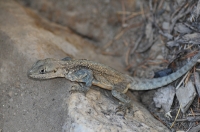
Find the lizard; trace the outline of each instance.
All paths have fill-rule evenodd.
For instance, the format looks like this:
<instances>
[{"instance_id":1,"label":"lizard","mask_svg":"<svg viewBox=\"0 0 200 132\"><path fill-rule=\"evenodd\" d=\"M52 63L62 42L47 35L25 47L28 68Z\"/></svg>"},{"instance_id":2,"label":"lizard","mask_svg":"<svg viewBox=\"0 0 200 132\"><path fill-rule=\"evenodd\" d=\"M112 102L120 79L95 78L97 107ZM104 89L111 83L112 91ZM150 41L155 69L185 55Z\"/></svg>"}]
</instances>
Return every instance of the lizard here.
<instances>
[{"instance_id":1,"label":"lizard","mask_svg":"<svg viewBox=\"0 0 200 132\"><path fill-rule=\"evenodd\" d=\"M87 92L92 85L95 85L99 87L104 89L111 90L111 94L121 102L121 105L117 109L125 112L127 108L130 108L130 104L131 100L129 98L125 93L129 90L149 90L156 89L171 83L182 76L194 66L200 57L200 51L185 65L181 68L175 72L166 76L158 78L148 79L142 79L135 77L131 77L130 75L122 73L106 65L85 59L74 59L67 57L61 60L53 59L54 58L49 58L42 60L38 60L31 68L28 72L28 77L35 79L48 79L60 77L63 77L71 81L74 81L82 84L81 87L74 87L73 90L78 91Z\"/></svg>"}]
</instances>

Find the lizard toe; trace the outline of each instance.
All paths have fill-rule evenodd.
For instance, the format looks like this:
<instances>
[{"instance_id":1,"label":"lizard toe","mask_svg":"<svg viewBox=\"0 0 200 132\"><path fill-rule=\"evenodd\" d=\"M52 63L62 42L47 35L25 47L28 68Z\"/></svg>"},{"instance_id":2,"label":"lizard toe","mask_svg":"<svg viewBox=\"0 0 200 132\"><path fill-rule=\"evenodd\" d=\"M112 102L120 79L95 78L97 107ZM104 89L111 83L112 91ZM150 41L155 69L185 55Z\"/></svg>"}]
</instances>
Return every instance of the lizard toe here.
<instances>
[{"instance_id":1,"label":"lizard toe","mask_svg":"<svg viewBox=\"0 0 200 132\"><path fill-rule=\"evenodd\" d=\"M88 91L89 89L90 88L77 84L72 86L70 92L69 90L70 94L78 92L80 93L84 93L85 96Z\"/></svg>"},{"instance_id":2,"label":"lizard toe","mask_svg":"<svg viewBox=\"0 0 200 132\"><path fill-rule=\"evenodd\" d=\"M127 113L127 110L130 110L131 106L130 103L126 104L122 104L122 102L116 109L116 114L120 115L124 115L123 116Z\"/></svg>"}]
</instances>

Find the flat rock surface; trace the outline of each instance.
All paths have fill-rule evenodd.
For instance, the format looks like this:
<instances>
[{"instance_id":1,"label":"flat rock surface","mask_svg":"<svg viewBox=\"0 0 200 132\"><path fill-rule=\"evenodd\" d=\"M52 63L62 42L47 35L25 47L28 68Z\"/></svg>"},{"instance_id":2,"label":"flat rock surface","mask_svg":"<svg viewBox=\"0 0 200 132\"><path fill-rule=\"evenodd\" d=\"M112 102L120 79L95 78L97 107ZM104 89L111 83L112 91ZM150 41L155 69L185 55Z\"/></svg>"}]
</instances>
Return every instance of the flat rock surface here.
<instances>
[{"instance_id":1,"label":"flat rock surface","mask_svg":"<svg viewBox=\"0 0 200 132\"><path fill-rule=\"evenodd\" d=\"M180 104L181 110L183 113L187 113L186 112L189 108L197 94L194 86L192 82L193 81L189 81L186 85L187 86L183 86L177 89L176 94L178 100Z\"/></svg>"},{"instance_id":2,"label":"flat rock surface","mask_svg":"<svg viewBox=\"0 0 200 132\"><path fill-rule=\"evenodd\" d=\"M167 86L162 88L161 88L156 91L155 94L154 98L153 99L157 108L162 108L166 111L164 112L169 112L173 102L175 93L175 88L172 86Z\"/></svg>"},{"instance_id":3,"label":"flat rock surface","mask_svg":"<svg viewBox=\"0 0 200 132\"><path fill-rule=\"evenodd\" d=\"M82 39L70 32L66 29L62 34L67 36L55 35L60 27L54 24L46 22L44 26L54 27L55 31L54 33L42 27L38 23L42 22L32 12L14 1L10 0L8 1L0 0L0 66L0 129L4 132L53 132L66 131L77 132L86 131L90 132L99 131L147 131L169 131L166 127L149 114L150 113L142 106L133 100L133 106L134 115L128 112L125 117L115 114L115 109L118 105L118 101L110 97L110 92L97 88L90 90L85 96L80 93L76 93L70 94L69 91L72 83L63 78L59 78L42 81L31 80L26 75L28 70L35 61L39 59L50 58L63 58L68 55L78 58L85 58L97 61L115 67L115 69L122 70L122 66L117 60L117 58L108 57L98 54L90 44L85 43ZM74 38L76 44L68 42L68 37ZM129 97L133 96L130 92Z\"/></svg>"}]
</instances>

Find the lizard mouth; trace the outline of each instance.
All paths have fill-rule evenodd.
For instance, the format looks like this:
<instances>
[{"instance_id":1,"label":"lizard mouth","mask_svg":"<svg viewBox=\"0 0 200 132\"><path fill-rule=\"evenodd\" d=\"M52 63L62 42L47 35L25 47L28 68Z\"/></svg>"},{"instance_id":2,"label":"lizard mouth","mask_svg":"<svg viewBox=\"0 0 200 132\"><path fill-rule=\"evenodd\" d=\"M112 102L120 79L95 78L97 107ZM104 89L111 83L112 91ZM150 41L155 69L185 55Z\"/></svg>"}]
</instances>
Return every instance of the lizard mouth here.
<instances>
[{"instance_id":1,"label":"lizard mouth","mask_svg":"<svg viewBox=\"0 0 200 132\"><path fill-rule=\"evenodd\" d=\"M32 79L37 79L35 80L40 79L48 79L49 75L48 76L49 73L44 74L38 73L34 73L34 71L30 70L27 72L27 76Z\"/></svg>"},{"instance_id":2,"label":"lizard mouth","mask_svg":"<svg viewBox=\"0 0 200 132\"><path fill-rule=\"evenodd\" d=\"M32 74L28 72L27 77L28 75L28 78L36 80L43 79L48 79L47 76L45 76L41 74Z\"/></svg>"},{"instance_id":3,"label":"lizard mouth","mask_svg":"<svg viewBox=\"0 0 200 132\"><path fill-rule=\"evenodd\" d=\"M56 73L51 72L53 73L44 73L46 74L34 73L28 72L28 74L27 74L29 78L40 79L47 79L54 78L55 74Z\"/></svg>"},{"instance_id":4,"label":"lizard mouth","mask_svg":"<svg viewBox=\"0 0 200 132\"><path fill-rule=\"evenodd\" d=\"M62 74L62 70L53 71L44 73L35 73L34 71L30 70L27 72L27 76L32 79L37 79L35 80L40 79L49 79L59 77L64 77L63 72Z\"/></svg>"}]
</instances>

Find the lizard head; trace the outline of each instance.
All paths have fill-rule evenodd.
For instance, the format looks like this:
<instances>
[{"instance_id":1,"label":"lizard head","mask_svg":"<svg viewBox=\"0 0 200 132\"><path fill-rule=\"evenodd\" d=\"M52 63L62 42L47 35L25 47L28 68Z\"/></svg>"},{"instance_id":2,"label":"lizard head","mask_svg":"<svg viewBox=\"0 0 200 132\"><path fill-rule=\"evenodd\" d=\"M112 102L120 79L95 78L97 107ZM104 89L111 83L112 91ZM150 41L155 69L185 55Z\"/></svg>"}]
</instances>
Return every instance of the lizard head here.
<instances>
[{"instance_id":1,"label":"lizard head","mask_svg":"<svg viewBox=\"0 0 200 132\"><path fill-rule=\"evenodd\" d=\"M58 77L64 77L64 72L62 66L59 62L60 61L50 58L49 58L42 60L38 60L32 67L28 72L28 77L34 78L37 79L46 79Z\"/></svg>"}]
</instances>

